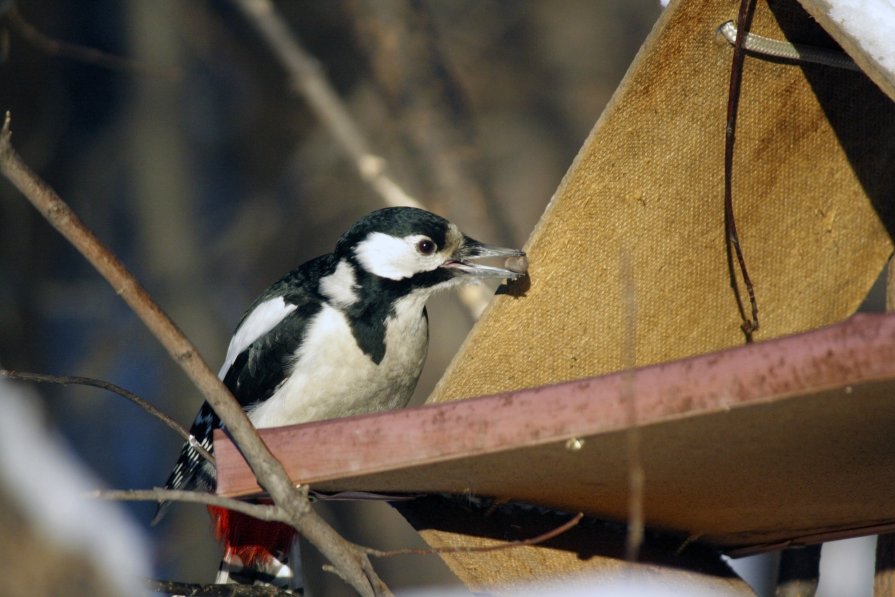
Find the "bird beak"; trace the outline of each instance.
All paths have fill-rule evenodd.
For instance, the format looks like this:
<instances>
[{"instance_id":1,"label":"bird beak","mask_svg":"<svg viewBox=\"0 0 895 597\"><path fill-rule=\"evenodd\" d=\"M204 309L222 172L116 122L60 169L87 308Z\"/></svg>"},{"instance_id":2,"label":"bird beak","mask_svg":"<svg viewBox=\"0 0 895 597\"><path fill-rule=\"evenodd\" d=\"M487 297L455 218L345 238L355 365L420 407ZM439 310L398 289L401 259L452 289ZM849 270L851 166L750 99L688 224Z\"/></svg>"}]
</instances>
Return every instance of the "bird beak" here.
<instances>
[{"instance_id":1,"label":"bird beak","mask_svg":"<svg viewBox=\"0 0 895 597\"><path fill-rule=\"evenodd\" d=\"M441 267L453 270L456 275L462 275L480 278L503 278L514 280L525 275L527 270L527 263L524 251L484 244L468 237L464 236L463 243ZM472 262L476 260L486 258L506 258L504 267L496 267Z\"/></svg>"}]
</instances>

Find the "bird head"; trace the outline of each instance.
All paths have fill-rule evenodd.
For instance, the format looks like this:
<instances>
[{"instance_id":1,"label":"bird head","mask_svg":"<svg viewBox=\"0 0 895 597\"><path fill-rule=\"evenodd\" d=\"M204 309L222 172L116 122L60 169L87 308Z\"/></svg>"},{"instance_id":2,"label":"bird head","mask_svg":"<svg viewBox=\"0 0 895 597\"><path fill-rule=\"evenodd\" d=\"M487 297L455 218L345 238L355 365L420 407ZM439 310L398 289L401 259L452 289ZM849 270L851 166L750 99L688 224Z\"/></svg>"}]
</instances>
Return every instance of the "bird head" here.
<instances>
[{"instance_id":1,"label":"bird head","mask_svg":"<svg viewBox=\"0 0 895 597\"><path fill-rule=\"evenodd\" d=\"M424 210L406 207L378 209L358 221L340 240L335 254L346 256L367 272L381 278L396 281L408 280L416 287L441 288L484 278L515 279L526 273L483 263L480 259L518 257L525 256L523 251L485 244L463 234L457 226L443 218Z\"/></svg>"}]
</instances>

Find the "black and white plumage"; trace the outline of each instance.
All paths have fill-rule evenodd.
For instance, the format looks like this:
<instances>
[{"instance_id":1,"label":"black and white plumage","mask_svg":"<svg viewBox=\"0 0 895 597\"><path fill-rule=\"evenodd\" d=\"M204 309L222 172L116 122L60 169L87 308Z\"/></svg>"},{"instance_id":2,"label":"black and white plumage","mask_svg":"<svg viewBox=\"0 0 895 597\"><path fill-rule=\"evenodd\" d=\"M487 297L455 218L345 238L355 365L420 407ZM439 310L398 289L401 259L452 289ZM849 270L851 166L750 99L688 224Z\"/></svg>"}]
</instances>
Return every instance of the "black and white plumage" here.
<instances>
[{"instance_id":1,"label":"black and white plumage","mask_svg":"<svg viewBox=\"0 0 895 597\"><path fill-rule=\"evenodd\" d=\"M246 312L232 338L219 376L247 412L255 427L272 427L404 407L414 391L427 352L428 326L425 303L433 293L479 278L517 278L522 273L472 262L477 258L520 256L523 252L486 245L463 235L455 225L429 212L412 208L385 208L365 216L340 238L333 252L313 259L293 270L265 291ZM187 442L167 483L168 488L214 491L216 471ZM210 406L203 403L190 431L198 443L211 451L213 430L222 424ZM162 505L156 519L165 511Z\"/></svg>"}]
</instances>

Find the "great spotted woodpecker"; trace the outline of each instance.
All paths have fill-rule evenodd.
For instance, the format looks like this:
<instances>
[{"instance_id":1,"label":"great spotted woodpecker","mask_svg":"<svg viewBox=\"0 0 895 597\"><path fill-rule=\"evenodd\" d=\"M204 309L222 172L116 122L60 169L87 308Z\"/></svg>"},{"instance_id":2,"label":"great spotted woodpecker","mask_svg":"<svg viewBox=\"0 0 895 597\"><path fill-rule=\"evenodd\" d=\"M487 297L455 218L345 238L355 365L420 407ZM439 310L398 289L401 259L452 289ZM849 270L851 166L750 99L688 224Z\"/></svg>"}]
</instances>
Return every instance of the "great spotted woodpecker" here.
<instances>
[{"instance_id":1,"label":"great spotted woodpecker","mask_svg":"<svg viewBox=\"0 0 895 597\"><path fill-rule=\"evenodd\" d=\"M304 263L271 286L247 309L232 338L219 376L246 411L255 427L272 427L404 407L412 395L424 363L428 342L427 299L438 291L482 278L517 278L523 273L473 262L478 258L524 256L522 251L486 245L463 234L457 226L430 212L413 208L385 208L363 217L340 238L333 252ZM216 535L226 546L217 582L266 583L288 589L298 581L289 560L295 532L279 523L266 523L223 509L210 508ZM187 442L168 480L166 488L215 491L215 469ZM204 403L194 421L190 432L200 445L211 452L213 430L222 423L210 406ZM160 505L155 521L161 517L168 505Z\"/></svg>"}]
</instances>

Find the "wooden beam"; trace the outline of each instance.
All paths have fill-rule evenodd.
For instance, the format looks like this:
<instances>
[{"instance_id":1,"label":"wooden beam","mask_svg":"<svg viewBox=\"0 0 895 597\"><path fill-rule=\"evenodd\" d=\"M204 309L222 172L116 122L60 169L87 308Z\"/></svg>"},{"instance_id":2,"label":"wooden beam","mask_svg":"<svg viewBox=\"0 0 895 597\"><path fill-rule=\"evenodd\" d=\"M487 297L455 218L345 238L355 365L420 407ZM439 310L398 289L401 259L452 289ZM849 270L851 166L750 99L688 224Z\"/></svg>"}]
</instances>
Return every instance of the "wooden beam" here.
<instances>
[{"instance_id":1,"label":"wooden beam","mask_svg":"<svg viewBox=\"0 0 895 597\"><path fill-rule=\"evenodd\" d=\"M890 439L895 416L895 315L862 315L821 330L621 373L458 402L360 417L263 430L264 441L283 462L293 480L324 491L433 492L468 493L515 499L624 521L627 509L626 429L629 421L624 396L636 395L647 479L646 502L647 524L691 535L742 553L894 529L895 447ZM240 455L221 433L214 438L221 495L248 496L260 490Z\"/></svg>"}]
</instances>

